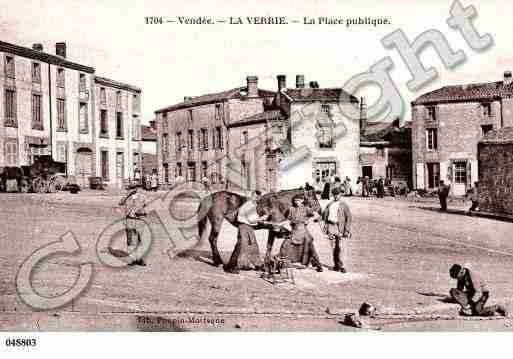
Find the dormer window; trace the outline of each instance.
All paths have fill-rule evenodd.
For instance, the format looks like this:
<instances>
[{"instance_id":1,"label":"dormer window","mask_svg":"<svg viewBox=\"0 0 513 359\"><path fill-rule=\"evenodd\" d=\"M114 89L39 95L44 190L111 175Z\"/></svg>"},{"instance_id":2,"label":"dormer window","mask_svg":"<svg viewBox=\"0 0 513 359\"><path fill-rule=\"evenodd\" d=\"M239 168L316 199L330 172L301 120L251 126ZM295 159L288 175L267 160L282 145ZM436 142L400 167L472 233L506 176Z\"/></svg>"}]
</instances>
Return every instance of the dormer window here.
<instances>
[{"instance_id":1,"label":"dormer window","mask_svg":"<svg viewBox=\"0 0 513 359\"><path fill-rule=\"evenodd\" d=\"M491 108L491 102L481 103L483 114L484 117L491 117L492 113Z\"/></svg>"}]
</instances>

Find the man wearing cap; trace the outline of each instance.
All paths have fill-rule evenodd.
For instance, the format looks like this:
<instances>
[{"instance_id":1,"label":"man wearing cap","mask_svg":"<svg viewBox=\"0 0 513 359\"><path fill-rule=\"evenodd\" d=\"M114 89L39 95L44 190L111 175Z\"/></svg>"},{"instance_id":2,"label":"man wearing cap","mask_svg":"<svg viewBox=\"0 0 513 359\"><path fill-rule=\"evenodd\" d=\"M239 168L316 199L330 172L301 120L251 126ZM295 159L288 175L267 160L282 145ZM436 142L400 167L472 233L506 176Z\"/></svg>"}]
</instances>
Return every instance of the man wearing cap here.
<instances>
[{"instance_id":1,"label":"man wearing cap","mask_svg":"<svg viewBox=\"0 0 513 359\"><path fill-rule=\"evenodd\" d=\"M333 191L334 200L329 203L322 213L322 217L324 224L324 232L328 235L333 251L334 271L346 272L343 259L340 257L345 257L346 247L346 241L351 235L350 231L352 216L348 206L341 200L342 192L338 190Z\"/></svg>"},{"instance_id":2,"label":"man wearing cap","mask_svg":"<svg viewBox=\"0 0 513 359\"><path fill-rule=\"evenodd\" d=\"M496 313L503 316L507 316L507 311L502 305L496 305L485 307L484 306L489 297L489 291L487 286L483 280L473 271L458 264L453 264L449 271L450 277L457 280L457 288L452 288L450 291L450 295L457 303L461 305L460 314L468 316L494 316Z\"/></svg>"},{"instance_id":3,"label":"man wearing cap","mask_svg":"<svg viewBox=\"0 0 513 359\"><path fill-rule=\"evenodd\" d=\"M124 206L125 213L127 245L129 249L129 256L132 257L131 252L135 251L141 243L141 235L138 228L144 223L143 217L146 216L146 212L145 208L147 203L146 199L139 189L140 185L134 185L129 187L129 193L125 196L122 199L119 203L120 206ZM145 266L146 264L142 258L133 258L129 265L138 265Z\"/></svg>"}]
</instances>

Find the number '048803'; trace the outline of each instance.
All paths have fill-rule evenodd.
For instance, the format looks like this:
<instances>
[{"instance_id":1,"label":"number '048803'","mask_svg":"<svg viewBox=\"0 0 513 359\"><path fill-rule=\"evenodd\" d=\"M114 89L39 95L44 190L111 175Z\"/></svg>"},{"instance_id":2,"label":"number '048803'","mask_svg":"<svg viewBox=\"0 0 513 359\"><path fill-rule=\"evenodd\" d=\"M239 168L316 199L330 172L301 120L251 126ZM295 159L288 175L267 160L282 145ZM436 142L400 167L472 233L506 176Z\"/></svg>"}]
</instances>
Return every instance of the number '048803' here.
<instances>
[{"instance_id":1,"label":"number '048803'","mask_svg":"<svg viewBox=\"0 0 513 359\"><path fill-rule=\"evenodd\" d=\"M148 16L150 17L145 17L145 24L163 24L163 18L158 16Z\"/></svg>"},{"instance_id":2,"label":"number '048803'","mask_svg":"<svg viewBox=\"0 0 513 359\"><path fill-rule=\"evenodd\" d=\"M35 338L7 338L5 341L5 345L9 347L34 347L38 344Z\"/></svg>"}]
</instances>

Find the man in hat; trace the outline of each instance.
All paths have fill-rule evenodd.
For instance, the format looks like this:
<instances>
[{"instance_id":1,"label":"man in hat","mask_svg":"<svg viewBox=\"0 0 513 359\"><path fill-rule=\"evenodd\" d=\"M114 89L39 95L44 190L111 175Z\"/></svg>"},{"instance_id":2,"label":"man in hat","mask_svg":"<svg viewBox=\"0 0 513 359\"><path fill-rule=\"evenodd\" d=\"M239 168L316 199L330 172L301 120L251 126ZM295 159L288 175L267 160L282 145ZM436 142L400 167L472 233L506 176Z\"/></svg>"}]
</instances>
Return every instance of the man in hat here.
<instances>
[{"instance_id":1,"label":"man in hat","mask_svg":"<svg viewBox=\"0 0 513 359\"><path fill-rule=\"evenodd\" d=\"M345 257L346 247L346 241L351 235L350 231L352 216L348 206L342 200L342 192L336 189L333 193L334 199L330 202L322 213L322 217L324 224L324 230L330 241L333 251L334 271L346 272L343 259L340 257Z\"/></svg>"},{"instance_id":2,"label":"man in hat","mask_svg":"<svg viewBox=\"0 0 513 359\"><path fill-rule=\"evenodd\" d=\"M141 243L141 235L138 228L144 223L143 219L146 215L145 206L146 208L147 200L143 194L139 189L141 185L133 185L129 187L129 191L127 195L123 197L119 204L120 206L124 206L125 214L126 228L125 226L127 240L128 256L133 259L128 265L138 265L145 266L146 264L142 258L133 258L132 257L131 253L136 250Z\"/></svg>"},{"instance_id":3,"label":"man in hat","mask_svg":"<svg viewBox=\"0 0 513 359\"><path fill-rule=\"evenodd\" d=\"M474 186L471 189L470 195L470 199L472 204L468 211L468 215L472 215L472 212L478 210L479 204L479 203L478 182L474 182Z\"/></svg>"},{"instance_id":4,"label":"man in hat","mask_svg":"<svg viewBox=\"0 0 513 359\"><path fill-rule=\"evenodd\" d=\"M496 305L485 307L484 306L489 297L489 290L486 284L475 272L470 270L468 267L464 267L458 264L453 264L449 271L450 277L457 280L457 288L452 288L450 291L450 295L457 303L461 305L460 314L468 316L494 316L496 313L503 316L507 316L507 311L502 305Z\"/></svg>"},{"instance_id":5,"label":"man in hat","mask_svg":"<svg viewBox=\"0 0 513 359\"><path fill-rule=\"evenodd\" d=\"M447 212L447 199L449 195L450 190L449 186L445 184L443 180L440 180L438 193L440 204L440 210L445 212L446 210Z\"/></svg>"}]
</instances>

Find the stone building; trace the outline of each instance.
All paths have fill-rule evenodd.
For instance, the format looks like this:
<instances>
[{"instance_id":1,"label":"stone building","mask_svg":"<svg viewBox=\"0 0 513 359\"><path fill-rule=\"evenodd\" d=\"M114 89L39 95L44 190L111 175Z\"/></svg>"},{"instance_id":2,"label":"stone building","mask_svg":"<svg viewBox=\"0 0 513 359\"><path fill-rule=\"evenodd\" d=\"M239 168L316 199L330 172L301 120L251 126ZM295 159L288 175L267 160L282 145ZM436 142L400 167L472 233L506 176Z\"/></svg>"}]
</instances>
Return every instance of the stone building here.
<instances>
[{"instance_id":1,"label":"stone building","mask_svg":"<svg viewBox=\"0 0 513 359\"><path fill-rule=\"evenodd\" d=\"M157 154L157 138L156 121L152 120L149 126L145 125L141 125L141 172L146 175L150 175L153 171L158 169Z\"/></svg>"},{"instance_id":2,"label":"stone building","mask_svg":"<svg viewBox=\"0 0 513 359\"><path fill-rule=\"evenodd\" d=\"M277 93L259 89L257 76L248 76L246 86L219 93L184 99L181 103L156 111L157 119L159 172L163 183L173 183L173 178L180 176L189 181L207 179L214 188L225 188L245 190L254 189L269 191L304 186L306 182L319 185L336 175L354 178L360 175L359 161L359 120L349 120L342 113L341 105L358 106L358 100L339 88L320 88L316 82L311 82L309 87L305 86L304 75L297 75L295 88L287 88L285 75L277 75Z\"/></svg>"},{"instance_id":3,"label":"stone building","mask_svg":"<svg viewBox=\"0 0 513 359\"><path fill-rule=\"evenodd\" d=\"M362 176L367 176L372 179L381 177L388 178L394 183L400 182L408 185L412 189L412 179L411 135L411 124L407 123L401 126L398 118L392 122L375 122L363 123L362 128L360 142L360 163Z\"/></svg>"},{"instance_id":4,"label":"stone building","mask_svg":"<svg viewBox=\"0 0 513 359\"><path fill-rule=\"evenodd\" d=\"M479 185L478 183L479 203L480 211L493 213L501 215L513 216L513 127L505 127L487 133L478 145Z\"/></svg>"},{"instance_id":5,"label":"stone building","mask_svg":"<svg viewBox=\"0 0 513 359\"><path fill-rule=\"evenodd\" d=\"M0 124L0 167L30 165L38 155L52 155L54 160L66 163L66 174L75 176L80 185L87 185L90 176L102 176L115 186L121 185L123 180L131 176L135 152L139 154L137 137L133 138L130 134L133 128L137 131L141 90L132 86L96 76L94 68L70 61L66 56L66 44L62 42L55 45L55 55L44 52L42 44L34 44L32 49L0 41L0 92L2 96L0 103L0 114L4 117ZM116 123L121 123L121 134L114 128Z\"/></svg>"},{"instance_id":6,"label":"stone building","mask_svg":"<svg viewBox=\"0 0 513 359\"><path fill-rule=\"evenodd\" d=\"M513 125L513 84L511 72L507 71L504 75L503 81L495 82L442 87L419 97L412 102L412 139L414 188L419 189L436 190L440 180L450 183L453 195L463 195L466 191L478 177L478 169L477 146L478 142L487 133L492 130Z\"/></svg>"},{"instance_id":7,"label":"stone building","mask_svg":"<svg viewBox=\"0 0 513 359\"><path fill-rule=\"evenodd\" d=\"M176 178L180 176L189 181L202 181L206 178L213 188L226 188L232 186L240 186L240 178L230 180L234 183L228 184L227 173L230 169L228 162L238 164L231 154L234 145L230 133L231 126L246 118L264 111L274 96L274 92L258 89L258 79L254 76L248 76L246 86L232 89L221 92L193 97L185 97L183 102L155 111L157 122L157 154L160 182L165 185L174 183ZM247 166L254 166L255 162L252 158L247 158Z\"/></svg>"}]
</instances>

